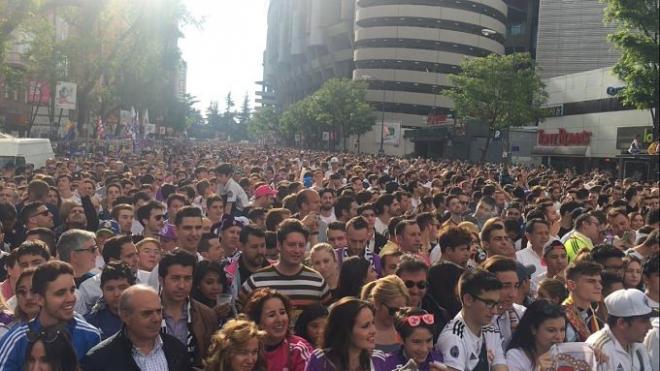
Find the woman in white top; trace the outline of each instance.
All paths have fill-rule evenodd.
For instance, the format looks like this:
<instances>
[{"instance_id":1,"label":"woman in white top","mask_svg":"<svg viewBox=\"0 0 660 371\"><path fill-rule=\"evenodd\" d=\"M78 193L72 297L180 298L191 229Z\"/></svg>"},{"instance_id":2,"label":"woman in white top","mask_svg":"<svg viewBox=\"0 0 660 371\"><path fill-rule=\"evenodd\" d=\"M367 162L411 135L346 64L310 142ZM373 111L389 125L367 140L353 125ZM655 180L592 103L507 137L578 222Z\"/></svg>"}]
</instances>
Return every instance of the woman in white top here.
<instances>
[{"instance_id":1,"label":"woman in white top","mask_svg":"<svg viewBox=\"0 0 660 371\"><path fill-rule=\"evenodd\" d=\"M549 351L553 345L564 342L565 336L565 315L563 310L560 306L545 300L537 300L528 307L521 319L507 348L506 359L510 371L535 371L553 368L553 360Z\"/></svg>"}]
</instances>

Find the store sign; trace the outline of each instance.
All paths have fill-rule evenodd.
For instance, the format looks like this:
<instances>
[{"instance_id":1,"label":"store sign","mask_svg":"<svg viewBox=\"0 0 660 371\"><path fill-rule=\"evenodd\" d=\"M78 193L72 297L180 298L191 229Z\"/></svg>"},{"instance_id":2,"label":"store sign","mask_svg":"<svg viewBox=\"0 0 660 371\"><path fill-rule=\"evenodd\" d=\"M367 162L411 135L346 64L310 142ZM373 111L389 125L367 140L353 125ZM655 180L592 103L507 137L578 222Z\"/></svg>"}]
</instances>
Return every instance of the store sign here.
<instances>
[{"instance_id":1,"label":"store sign","mask_svg":"<svg viewBox=\"0 0 660 371\"><path fill-rule=\"evenodd\" d=\"M641 143L640 143L644 149L653 141L653 127L649 126L638 126L636 127L621 127L617 128L616 148L620 150L627 150L634 139L636 135L640 135Z\"/></svg>"},{"instance_id":2,"label":"store sign","mask_svg":"<svg viewBox=\"0 0 660 371\"><path fill-rule=\"evenodd\" d=\"M592 132L586 130L581 132L574 133L570 133L563 129L559 129L558 133L548 133L544 130L538 130L538 146L588 146L590 143Z\"/></svg>"},{"instance_id":3,"label":"store sign","mask_svg":"<svg viewBox=\"0 0 660 371\"><path fill-rule=\"evenodd\" d=\"M564 115L564 106L565 105L562 104L558 105L550 106L542 108L543 116L546 117L559 117Z\"/></svg>"}]
</instances>

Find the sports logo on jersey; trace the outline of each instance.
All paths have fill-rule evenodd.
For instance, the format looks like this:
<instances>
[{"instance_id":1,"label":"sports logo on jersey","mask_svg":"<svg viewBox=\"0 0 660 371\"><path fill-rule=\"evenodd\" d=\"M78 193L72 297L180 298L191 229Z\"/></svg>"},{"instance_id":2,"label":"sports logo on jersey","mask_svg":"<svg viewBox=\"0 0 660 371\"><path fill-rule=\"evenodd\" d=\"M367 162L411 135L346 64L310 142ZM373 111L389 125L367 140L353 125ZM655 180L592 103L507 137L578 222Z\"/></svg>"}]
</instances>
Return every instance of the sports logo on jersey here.
<instances>
[{"instance_id":1,"label":"sports logo on jersey","mask_svg":"<svg viewBox=\"0 0 660 371\"><path fill-rule=\"evenodd\" d=\"M455 358L458 358L459 354L459 351L458 346L454 345L450 350L450 355Z\"/></svg>"},{"instance_id":2,"label":"sports logo on jersey","mask_svg":"<svg viewBox=\"0 0 660 371\"><path fill-rule=\"evenodd\" d=\"M616 369L616 371L623 371L624 369L621 363L619 363Z\"/></svg>"},{"instance_id":3,"label":"sports logo on jersey","mask_svg":"<svg viewBox=\"0 0 660 371\"><path fill-rule=\"evenodd\" d=\"M477 356L476 355L472 353L470 357L470 360L476 360L477 358Z\"/></svg>"}]
</instances>

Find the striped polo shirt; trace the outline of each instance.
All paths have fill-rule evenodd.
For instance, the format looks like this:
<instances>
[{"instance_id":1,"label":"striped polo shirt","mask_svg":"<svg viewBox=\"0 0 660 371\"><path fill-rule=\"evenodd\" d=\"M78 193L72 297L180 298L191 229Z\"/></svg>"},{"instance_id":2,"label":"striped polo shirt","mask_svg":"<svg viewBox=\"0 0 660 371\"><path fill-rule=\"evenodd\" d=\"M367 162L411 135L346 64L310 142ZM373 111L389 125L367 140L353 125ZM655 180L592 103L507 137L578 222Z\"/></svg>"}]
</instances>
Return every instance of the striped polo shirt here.
<instances>
[{"instance_id":1,"label":"striped polo shirt","mask_svg":"<svg viewBox=\"0 0 660 371\"><path fill-rule=\"evenodd\" d=\"M330 291L326 283L320 274L309 267L303 266L299 272L291 276L283 275L277 270L275 266L271 266L261 269L254 273L246 280L241 289L239 300L241 304L245 304L250 294L255 290L261 288L269 288L277 290L287 296L290 300L295 311L302 310L309 305L317 303L328 304L331 299Z\"/></svg>"}]
</instances>

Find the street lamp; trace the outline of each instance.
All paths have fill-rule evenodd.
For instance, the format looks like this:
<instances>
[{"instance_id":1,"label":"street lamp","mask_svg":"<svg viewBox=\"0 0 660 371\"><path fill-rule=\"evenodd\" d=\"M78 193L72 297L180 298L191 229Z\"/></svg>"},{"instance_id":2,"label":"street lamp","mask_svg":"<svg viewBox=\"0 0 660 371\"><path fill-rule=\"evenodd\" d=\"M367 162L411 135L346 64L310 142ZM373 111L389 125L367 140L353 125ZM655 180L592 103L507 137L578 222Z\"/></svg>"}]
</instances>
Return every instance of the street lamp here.
<instances>
[{"instance_id":1,"label":"street lamp","mask_svg":"<svg viewBox=\"0 0 660 371\"><path fill-rule=\"evenodd\" d=\"M498 33L497 32L493 30L488 28L485 28L481 30L482 35L486 37L489 37L494 35Z\"/></svg>"},{"instance_id":2,"label":"street lamp","mask_svg":"<svg viewBox=\"0 0 660 371\"><path fill-rule=\"evenodd\" d=\"M384 152L384 129L385 109L384 105L385 101L385 96L386 92L383 86L383 94L381 102L381 127L380 144L378 154L383 156ZM367 81L372 79L372 76L368 75L363 75L360 77Z\"/></svg>"}]
</instances>

